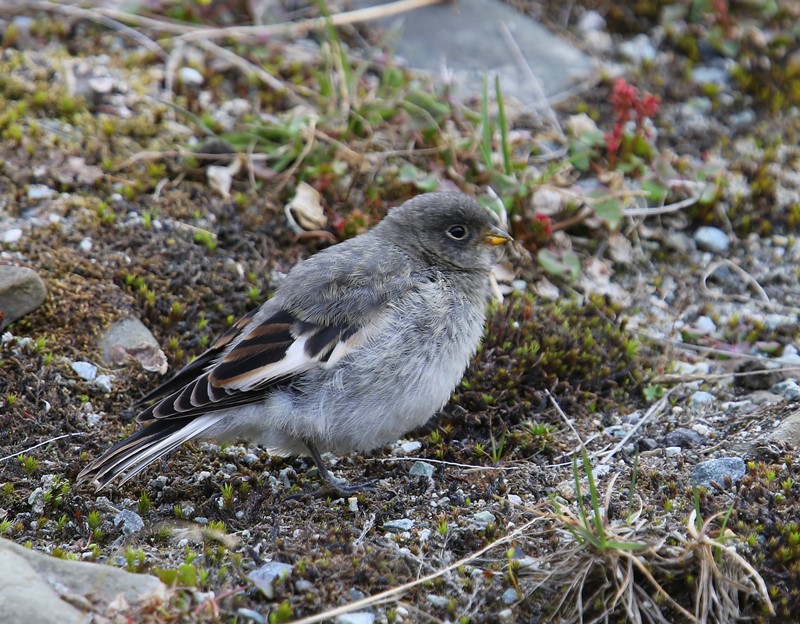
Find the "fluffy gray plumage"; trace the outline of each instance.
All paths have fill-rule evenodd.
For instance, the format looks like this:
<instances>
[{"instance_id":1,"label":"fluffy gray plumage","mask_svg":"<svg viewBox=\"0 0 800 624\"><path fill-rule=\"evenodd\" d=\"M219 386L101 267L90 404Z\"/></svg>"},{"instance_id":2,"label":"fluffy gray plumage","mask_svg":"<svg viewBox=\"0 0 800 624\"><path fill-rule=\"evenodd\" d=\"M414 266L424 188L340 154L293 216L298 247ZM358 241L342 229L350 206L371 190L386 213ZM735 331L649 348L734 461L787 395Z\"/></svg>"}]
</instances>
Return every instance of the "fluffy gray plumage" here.
<instances>
[{"instance_id":1,"label":"fluffy gray plumage","mask_svg":"<svg viewBox=\"0 0 800 624\"><path fill-rule=\"evenodd\" d=\"M79 481L93 481L102 488L117 477L122 483L187 440L199 437L216 439L245 438L278 455L312 455L324 478L335 485L320 458L320 452L344 453L370 450L391 442L424 423L447 402L482 337L492 260L491 247L511 239L491 224L489 213L472 199L459 193L431 193L417 197L394 209L371 231L325 250L297 265L280 285L273 298L234 324L210 349L142 400L155 402L136 418L147 426L114 446L79 473Z\"/></svg>"}]
</instances>

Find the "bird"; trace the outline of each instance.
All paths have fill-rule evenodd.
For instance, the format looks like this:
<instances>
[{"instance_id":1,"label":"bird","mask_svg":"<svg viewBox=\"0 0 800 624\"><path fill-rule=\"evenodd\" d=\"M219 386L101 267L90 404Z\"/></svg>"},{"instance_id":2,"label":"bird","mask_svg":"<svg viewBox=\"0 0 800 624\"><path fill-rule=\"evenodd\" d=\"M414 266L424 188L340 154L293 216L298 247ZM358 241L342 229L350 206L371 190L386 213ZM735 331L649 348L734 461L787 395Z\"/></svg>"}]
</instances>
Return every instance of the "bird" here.
<instances>
[{"instance_id":1,"label":"bird","mask_svg":"<svg viewBox=\"0 0 800 624\"><path fill-rule=\"evenodd\" d=\"M296 265L279 285L271 298L238 320L203 353L137 402L146 406L136 418L144 427L111 447L79 472L77 483L93 483L98 491L117 483L121 485L187 441L199 438L221 441L242 438L264 447L271 455L311 457L324 484L339 494L350 494L365 488L333 476L322 459L323 452L340 456L356 452L367 452L393 442L428 421L450 398L482 340L495 248L514 239L492 223L491 211L461 192L436 192L419 195L392 209L373 229L320 251Z\"/></svg>"}]
</instances>

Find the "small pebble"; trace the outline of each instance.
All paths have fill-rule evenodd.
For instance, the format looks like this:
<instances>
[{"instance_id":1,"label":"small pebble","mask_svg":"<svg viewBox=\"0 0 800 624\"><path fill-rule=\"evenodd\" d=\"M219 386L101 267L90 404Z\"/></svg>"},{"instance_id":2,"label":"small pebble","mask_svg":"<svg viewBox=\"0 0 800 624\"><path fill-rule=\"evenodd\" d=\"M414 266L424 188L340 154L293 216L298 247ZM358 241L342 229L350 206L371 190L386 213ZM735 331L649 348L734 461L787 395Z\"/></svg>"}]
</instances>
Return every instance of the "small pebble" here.
<instances>
[{"instance_id":1,"label":"small pebble","mask_svg":"<svg viewBox=\"0 0 800 624\"><path fill-rule=\"evenodd\" d=\"M704 391L697 391L692 395L690 400L691 406L695 408L699 407L708 406L716 401L716 397L712 394L708 392Z\"/></svg>"},{"instance_id":2,"label":"small pebble","mask_svg":"<svg viewBox=\"0 0 800 624\"><path fill-rule=\"evenodd\" d=\"M4 232L2 236L2 242L6 244L13 244L19 241L22 237L23 232L21 228L13 228Z\"/></svg>"},{"instance_id":3,"label":"small pebble","mask_svg":"<svg viewBox=\"0 0 800 624\"><path fill-rule=\"evenodd\" d=\"M78 361L76 362L72 362L71 367L76 374L86 381L94 381L97 376L98 367L86 361Z\"/></svg>"},{"instance_id":4,"label":"small pebble","mask_svg":"<svg viewBox=\"0 0 800 624\"><path fill-rule=\"evenodd\" d=\"M734 485L743 478L746 473L746 465L743 459L736 457L725 457L704 461L697 465L692 472L691 480L693 485L702 486L710 490L714 487L714 483L724 488L727 476Z\"/></svg>"},{"instance_id":5,"label":"small pebble","mask_svg":"<svg viewBox=\"0 0 800 624\"><path fill-rule=\"evenodd\" d=\"M433 476L435 470L434 466L426 462L420 461L414 462L409 470L409 474L416 476L420 476L430 478Z\"/></svg>"},{"instance_id":6,"label":"small pebble","mask_svg":"<svg viewBox=\"0 0 800 624\"><path fill-rule=\"evenodd\" d=\"M407 441L400 445L401 450L406 454L411 454L415 453L420 450L422 446L421 442L417 441Z\"/></svg>"},{"instance_id":7,"label":"small pebble","mask_svg":"<svg viewBox=\"0 0 800 624\"><path fill-rule=\"evenodd\" d=\"M730 246L730 241L726 233L718 228L710 226L702 226L695 231L694 239L700 249L714 253L723 254L729 250Z\"/></svg>"},{"instance_id":8,"label":"small pebble","mask_svg":"<svg viewBox=\"0 0 800 624\"><path fill-rule=\"evenodd\" d=\"M674 457L680 455L682 451L681 447L675 446L669 446L664 449L664 453L665 457L669 458Z\"/></svg>"},{"instance_id":9,"label":"small pebble","mask_svg":"<svg viewBox=\"0 0 800 624\"><path fill-rule=\"evenodd\" d=\"M638 34L630 40L623 42L619 47L620 53L631 61L638 63L649 60L655 59L656 53L656 49L651 42L650 38L644 34Z\"/></svg>"},{"instance_id":10,"label":"small pebble","mask_svg":"<svg viewBox=\"0 0 800 624\"><path fill-rule=\"evenodd\" d=\"M437 607L444 608L448 606L450 602L449 598L437 595L431 594L426 595L426 600L433 605Z\"/></svg>"},{"instance_id":11,"label":"small pebble","mask_svg":"<svg viewBox=\"0 0 800 624\"><path fill-rule=\"evenodd\" d=\"M705 438L699 433L691 429L683 428L677 428L666 434L663 439L664 446L669 447L691 448L701 446L705 442Z\"/></svg>"},{"instance_id":12,"label":"small pebble","mask_svg":"<svg viewBox=\"0 0 800 624\"><path fill-rule=\"evenodd\" d=\"M255 586L261 590L269 600L275 596L274 585L276 580L289 575L293 569L292 565L286 563L275 561L270 561L250 572L248 576Z\"/></svg>"},{"instance_id":13,"label":"small pebble","mask_svg":"<svg viewBox=\"0 0 800 624\"><path fill-rule=\"evenodd\" d=\"M714 333L717 329L716 324L707 316L701 316L697 318L694 324L695 329L704 334L710 334Z\"/></svg>"},{"instance_id":14,"label":"small pebble","mask_svg":"<svg viewBox=\"0 0 800 624\"><path fill-rule=\"evenodd\" d=\"M383 528L387 531L393 533L401 533L410 530L414 525L414 520L406 518L399 519L393 520L388 521L383 524Z\"/></svg>"},{"instance_id":15,"label":"small pebble","mask_svg":"<svg viewBox=\"0 0 800 624\"><path fill-rule=\"evenodd\" d=\"M123 536L129 536L134 534L144 529L144 521L138 514L130 510L121 510L115 517L113 521L115 526L120 526Z\"/></svg>"},{"instance_id":16,"label":"small pebble","mask_svg":"<svg viewBox=\"0 0 800 624\"><path fill-rule=\"evenodd\" d=\"M793 379L787 379L789 380L782 381L772 386L770 390L774 393L780 395L788 401L794 401L800 399L800 385Z\"/></svg>"},{"instance_id":17,"label":"small pebble","mask_svg":"<svg viewBox=\"0 0 800 624\"><path fill-rule=\"evenodd\" d=\"M335 624L373 624L375 620L375 615L369 612L363 611L361 612L354 612L340 615L333 619Z\"/></svg>"},{"instance_id":18,"label":"small pebble","mask_svg":"<svg viewBox=\"0 0 800 624\"><path fill-rule=\"evenodd\" d=\"M510 605L516 602L519 598L515 589L513 588L509 588L502 594L502 599L505 604Z\"/></svg>"},{"instance_id":19,"label":"small pebble","mask_svg":"<svg viewBox=\"0 0 800 624\"><path fill-rule=\"evenodd\" d=\"M183 67L178 70L178 76L181 83L190 86L201 86L204 82L204 77L198 70L191 67Z\"/></svg>"},{"instance_id":20,"label":"small pebble","mask_svg":"<svg viewBox=\"0 0 800 624\"><path fill-rule=\"evenodd\" d=\"M97 376L93 381L93 385L101 391L105 393L112 393L112 377L106 374L102 374Z\"/></svg>"},{"instance_id":21,"label":"small pebble","mask_svg":"<svg viewBox=\"0 0 800 624\"><path fill-rule=\"evenodd\" d=\"M491 513L487 511L482 511L473 515L472 520L477 524L482 527L484 527L491 523L496 523L496 517Z\"/></svg>"},{"instance_id":22,"label":"small pebble","mask_svg":"<svg viewBox=\"0 0 800 624\"><path fill-rule=\"evenodd\" d=\"M33 184L28 187L27 198L31 200L39 200L48 199L56 196L57 192L53 189L43 184Z\"/></svg>"},{"instance_id":23,"label":"small pebble","mask_svg":"<svg viewBox=\"0 0 800 624\"><path fill-rule=\"evenodd\" d=\"M583 13L578 20L577 27L579 31L583 34L596 31L600 31L604 29L606 25L606 21L601 14L593 10L588 10Z\"/></svg>"}]
</instances>

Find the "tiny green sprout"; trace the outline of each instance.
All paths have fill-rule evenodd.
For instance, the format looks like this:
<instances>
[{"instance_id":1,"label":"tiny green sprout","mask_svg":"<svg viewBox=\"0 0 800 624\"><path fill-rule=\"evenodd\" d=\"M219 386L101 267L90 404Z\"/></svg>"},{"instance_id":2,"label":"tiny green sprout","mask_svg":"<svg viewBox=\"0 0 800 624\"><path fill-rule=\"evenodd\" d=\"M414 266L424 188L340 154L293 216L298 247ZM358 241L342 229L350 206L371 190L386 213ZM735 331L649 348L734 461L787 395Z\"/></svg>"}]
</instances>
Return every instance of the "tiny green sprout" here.
<instances>
[{"instance_id":1,"label":"tiny green sprout","mask_svg":"<svg viewBox=\"0 0 800 624\"><path fill-rule=\"evenodd\" d=\"M103 121L101 125L102 132L108 137L112 137L116 132L116 123L112 117L106 117Z\"/></svg>"},{"instance_id":2,"label":"tiny green sprout","mask_svg":"<svg viewBox=\"0 0 800 624\"><path fill-rule=\"evenodd\" d=\"M202 588L207 587L209 579L211 574L211 570L207 568L199 568L197 576L197 586Z\"/></svg>"},{"instance_id":3,"label":"tiny green sprout","mask_svg":"<svg viewBox=\"0 0 800 624\"><path fill-rule=\"evenodd\" d=\"M49 352L43 355L43 365L47 366L51 364L52 363L54 358L54 354Z\"/></svg>"},{"instance_id":4,"label":"tiny green sprout","mask_svg":"<svg viewBox=\"0 0 800 624\"><path fill-rule=\"evenodd\" d=\"M140 496L138 500L137 505L138 511L140 515L145 515L151 508L152 504L150 499L146 491L143 491Z\"/></svg>"},{"instance_id":5,"label":"tiny green sprout","mask_svg":"<svg viewBox=\"0 0 800 624\"><path fill-rule=\"evenodd\" d=\"M26 474L31 475L36 472L39 468L38 461L33 457L24 454L19 456L19 461L23 469Z\"/></svg>"},{"instance_id":6,"label":"tiny green sprout","mask_svg":"<svg viewBox=\"0 0 800 624\"><path fill-rule=\"evenodd\" d=\"M431 442L431 443L436 444L440 443L442 438L441 437L441 433L437 430L435 430L430 433L429 438Z\"/></svg>"},{"instance_id":7,"label":"tiny green sprout","mask_svg":"<svg viewBox=\"0 0 800 624\"><path fill-rule=\"evenodd\" d=\"M95 212L102 223L109 225L113 224L116 218L115 214L111 208L104 202L99 202L95 209Z\"/></svg>"},{"instance_id":8,"label":"tiny green sprout","mask_svg":"<svg viewBox=\"0 0 800 624\"><path fill-rule=\"evenodd\" d=\"M22 126L16 123L12 123L14 124L9 125L5 132L6 137L10 140L17 143L21 142L24 135L24 132Z\"/></svg>"},{"instance_id":9,"label":"tiny green sprout","mask_svg":"<svg viewBox=\"0 0 800 624\"><path fill-rule=\"evenodd\" d=\"M144 569L144 565L146 560L146 553L141 549L134 549L130 547L126 549L124 556L126 563L125 569L130 572L138 572Z\"/></svg>"},{"instance_id":10,"label":"tiny green sprout","mask_svg":"<svg viewBox=\"0 0 800 624\"><path fill-rule=\"evenodd\" d=\"M437 528L437 532L443 537L447 535L449 527L446 518L442 517L438 520Z\"/></svg>"},{"instance_id":11,"label":"tiny green sprout","mask_svg":"<svg viewBox=\"0 0 800 624\"><path fill-rule=\"evenodd\" d=\"M184 307L180 302L176 301L172 303L170 310L170 315L174 318L181 318L184 314Z\"/></svg>"},{"instance_id":12,"label":"tiny green sprout","mask_svg":"<svg viewBox=\"0 0 800 624\"><path fill-rule=\"evenodd\" d=\"M185 520L186 518L183 508L180 504L175 504L173 508L173 513L176 518L180 520Z\"/></svg>"},{"instance_id":13,"label":"tiny green sprout","mask_svg":"<svg viewBox=\"0 0 800 624\"><path fill-rule=\"evenodd\" d=\"M240 497L244 498L247 497L247 496L250 491L250 485L248 481L243 481L239 486L239 491Z\"/></svg>"},{"instance_id":14,"label":"tiny green sprout","mask_svg":"<svg viewBox=\"0 0 800 624\"><path fill-rule=\"evenodd\" d=\"M10 407L16 404L18 398L16 394L10 393L8 394L7 394L5 398L5 402L7 407Z\"/></svg>"},{"instance_id":15,"label":"tiny green sprout","mask_svg":"<svg viewBox=\"0 0 800 624\"><path fill-rule=\"evenodd\" d=\"M193 552L187 544L184 548L184 563L189 565L193 563L194 560L198 557L198 553Z\"/></svg>"},{"instance_id":16,"label":"tiny green sprout","mask_svg":"<svg viewBox=\"0 0 800 624\"><path fill-rule=\"evenodd\" d=\"M788 494L791 489L792 489L793 484L793 480L792 478L788 478L781 482L781 486L784 491Z\"/></svg>"},{"instance_id":17,"label":"tiny green sprout","mask_svg":"<svg viewBox=\"0 0 800 624\"><path fill-rule=\"evenodd\" d=\"M210 340L208 335L204 335L200 337L199 342L199 346L204 349L208 346Z\"/></svg>"},{"instance_id":18,"label":"tiny green sprout","mask_svg":"<svg viewBox=\"0 0 800 624\"><path fill-rule=\"evenodd\" d=\"M233 505L235 491L233 485L230 483L224 483L221 487L221 492L223 504L224 508L228 509L232 509Z\"/></svg>"},{"instance_id":19,"label":"tiny green sprout","mask_svg":"<svg viewBox=\"0 0 800 624\"><path fill-rule=\"evenodd\" d=\"M775 471L776 470L770 469L768 471L767 469L765 476L769 484L770 483L771 483L776 479L777 475Z\"/></svg>"},{"instance_id":20,"label":"tiny green sprout","mask_svg":"<svg viewBox=\"0 0 800 624\"><path fill-rule=\"evenodd\" d=\"M91 510L87 515L87 524L90 530L94 530L98 528L102 522L102 518L101 514L99 510Z\"/></svg>"},{"instance_id":21,"label":"tiny green sprout","mask_svg":"<svg viewBox=\"0 0 800 624\"><path fill-rule=\"evenodd\" d=\"M152 178L159 179L163 178L166 174L166 166L161 163L150 163L147 168L148 175Z\"/></svg>"},{"instance_id":22,"label":"tiny green sprout","mask_svg":"<svg viewBox=\"0 0 800 624\"><path fill-rule=\"evenodd\" d=\"M142 211L142 219L143 225L146 229L150 229L152 227L153 215L152 211Z\"/></svg>"},{"instance_id":23,"label":"tiny green sprout","mask_svg":"<svg viewBox=\"0 0 800 624\"><path fill-rule=\"evenodd\" d=\"M9 499L13 495L14 491L14 484L10 482L3 483L3 499Z\"/></svg>"},{"instance_id":24,"label":"tiny green sprout","mask_svg":"<svg viewBox=\"0 0 800 624\"><path fill-rule=\"evenodd\" d=\"M237 320L235 315L231 314L230 314L226 316L225 320L225 324L228 326L232 326L235 322Z\"/></svg>"},{"instance_id":25,"label":"tiny green sprout","mask_svg":"<svg viewBox=\"0 0 800 624\"><path fill-rule=\"evenodd\" d=\"M250 300L256 302L260 300L262 295L262 292L260 288L256 286L254 286L249 289L248 294Z\"/></svg>"},{"instance_id":26,"label":"tiny green sprout","mask_svg":"<svg viewBox=\"0 0 800 624\"><path fill-rule=\"evenodd\" d=\"M56 525L59 531L62 531L65 527L68 521L68 517L66 514L62 514L57 521Z\"/></svg>"},{"instance_id":27,"label":"tiny green sprout","mask_svg":"<svg viewBox=\"0 0 800 624\"><path fill-rule=\"evenodd\" d=\"M203 244L209 251L213 251L216 247L216 242L214 234L205 230L195 230L193 237L194 242L199 244Z\"/></svg>"},{"instance_id":28,"label":"tiny green sprout","mask_svg":"<svg viewBox=\"0 0 800 624\"><path fill-rule=\"evenodd\" d=\"M239 192L234 195L234 201L239 208L243 208L246 204L247 202L247 198L245 194Z\"/></svg>"},{"instance_id":29,"label":"tiny green sprout","mask_svg":"<svg viewBox=\"0 0 800 624\"><path fill-rule=\"evenodd\" d=\"M38 90L33 93L32 103L37 107L43 107L47 104L48 98L48 93L44 90Z\"/></svg>"},{"instance_id":30,"label":"tiny green sprout","mask_svg":"<svg viewBox=\"0 0 800 624\"><path fill-rule=\"evenodd\" d=\"M39 354L43 353L47 345L47 338L44 336L40 336L33 342L33 350L35 354Z\"/></svg>"},{"instance_id":31,"label":"tiny green sprout","mask_svg":"<svg viewBox=\"0 0 800 624\"><path fill-rule=\"evenodd\" d=\"M199 331L203 331L208 325L208 320L205 318L203 314L200 314L198 320L196 324L196 329Z\"/></svg>"},{"instance_id":32,"label":"tiny green sprout","mask_svg":"<svg viewBox=\"0 0 800 624\"><path fill-rule=\"evenodd\" d=\"M269 614L269 624L282 624L293 619L293 610L289 602L283 602L273 611Z\"/></svg>"},{"instance_id":33,"label":"tiny green sprout","mask_svg":"<svg viewBox=\"0 0 800 624\"><path fill-rule=\"evenodd\" d=\"M62 115L67 116L71 115L76 112L77 108L77 104L74 98L70 96L64 95L61 99L59 103L59 109Z\"/></svg>"},{"instance_id":34,"label":"tiny green sprout","mask_svg":"<svg viewBox=\"0 0 800 624\"><path fill-rule=\"evenodd\" d=\"M12 520L8 519L3 519L5 520L0 520L0 535L4 535L10 531L13 524Z\"/></svg>"}]
</instances>

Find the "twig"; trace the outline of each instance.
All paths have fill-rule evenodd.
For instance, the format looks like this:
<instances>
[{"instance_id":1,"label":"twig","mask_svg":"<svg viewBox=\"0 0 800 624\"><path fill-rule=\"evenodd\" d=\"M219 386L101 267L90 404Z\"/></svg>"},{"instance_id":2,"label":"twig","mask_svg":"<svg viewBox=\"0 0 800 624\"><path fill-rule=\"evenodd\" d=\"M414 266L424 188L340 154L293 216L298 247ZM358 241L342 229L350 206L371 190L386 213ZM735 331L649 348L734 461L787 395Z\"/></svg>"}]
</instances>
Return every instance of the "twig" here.
<instances>
[{"instance_id":1,"label":"twig","mask_svg":"<svg viewBox=\"0 0 800 624\"><path fill-rule=\"evenodd\" d=\"M416 457L389 457L387 458L368 458L364 461L372 461L384 463L387 462L392 462L423 461L427 463L437 464L456 467L463 468L471 472L494 471L514 471L523 469L523 466L477 466L427 458L423 459Z\"/></svg>"},{"instance_id":2,"label":"twig","mask_svg":"<svg viewBox=\"0 0 800 624\"><path fill-rule=\"evenodd\" d=\"M751 376L762 375L774 372L789 373L793 373L800 372L800 367L796 366L787 366L758 370L722 373L694 374L664 374L650 379L650 382L655 384L684 383L695 381L704 381ZM774 363L775 361L771 359L764 358L764 361Z\"/></svg>"},{"instance_id":3,"label":"twig","mask_svg":"<svg viewBox=\"0 0 800 624\"><path fill-rule=\"evenodd\" d=\"M667 400L671 393L675 391L680 386L675 386L669 390L666 394L649 408L645 414L610 451L598 454L604 454L605 456L598 465L606 464L620 449L624 447L637 431L656 414L661 412L667 404Z\"/></svg>"},{"instance_id":4,"label":"twig","mask_svg":"<svg viewBox=\"0 0 800 624\"><path fill-rule=\"evenodd\" d=\"M0 462L2 462L12 458L26 453L41 446L46 445L52 442L69 437L80 435L84 435L81 433L70 433L68 434L63 434L63 435L48 439L35 445L22 450L7 456L0 458Z\"/></svg>"},{"instance_id":5,"label":"twig","mask_svg":"<svg viewBox=\"0 0 800 624\"><path fill-rule=\"evenodd\" d=\"M370 21L403 13L442 2L442 0L398 0L391 3L344 12L325 17L312 18L295 22L290 22L261 26L235 26L223 28L198 28L180 35L176 38L184 41L215 40L223 38L246 39L262 39L283 35L302 36L310 31L324 29L327 25L340 26Z\"/></svg>"},{"instance_id":6,"label":"twig","mask_svg":"<svg viewBox=\"0 0 800 624\"><path fill-rule=\"evenodd\" d=\"M380 603L394 600L396 596L416 587L430 582L441 576L473 561L496 547L511 541L537 523L546 518L535 518L519 527L507 535L489 544L483 548L461 559L446 567L418 579L348 604L311 616L294 621L293 624L314 624L344 614Z\"/></svg>"},{"instance_id":7,"label":"twig","mask_svg":"<svg viewBox=\"0 0 800 624\"><path fill-rule=\"evenodd\" d=\"M503 37L517 64L526 77L536 94L537 101L530 105L535 113L537 108L543 108L543 114L556 132L560 140L566 142L566 137L555 113L544 91L541 83L519 47L507 23L503 20L499 25ZM550 151L546 154L537 157L537 161L553 160L564 156L567 152L566 144L559 149Z\"/></svg>"},{"instance_id":8,"label":"twig","mask_svg":"<svg viewBox=\"0 0 800 624\"><path fill-rule=\"evenodd\" d=\"M162 47L141 32L122 23L110 15L106 15L96 9L88 9L66 3L58 3L41 0L29 0L28 2L16 4L12 2L13 6L9 7L0 1L0 9L13 8L19 9L34 8L50 12L56 12L72 16L77 18L90 20L98 23L132 40L146 48L162 59L166 59L166 54Z\"/></svg>"},{"instance_id":9,"label":"twig","mask_svg":"<svg viewBox=\"0 0 800 624\"><path fill-rule=\"evenodd\" d=\"M546 395L562 419L580 443L581 447L586 448L579 434L572 423L560 407L548 390L546 388L545 393Z\"/></svg>"},{"instance_id":10,"label":"twig","mask_svg":"<svg viewBox=\"0 0 800 624\"><path fill-rule=\"evenodd\" d=\"M721 267L726 266L731 269L742 277L744 281L752 285L764 303L771 307L772 305L770 298L755 278L742 268L727 258L723 260L712 262L703 274L701 282L703 287L709 295L715 298L731 298L737 301L741 299L741 295L733 295L727 296L709 287L707 282L711 275ZM746 300L751 298L747 295Z\"/></svg>"},{"instance_id":11,"label":"twig","mask_svg":"<svg viewBox=\"0 0 800 624\"><path fill-rule=\"evenodd\" d=\"M659 207L627 208L622 211L625 217L646 217L667 214L679 211L694 205L702 196L702 192L698 192L683 200Z\"/></svg>"}]
</instances>

